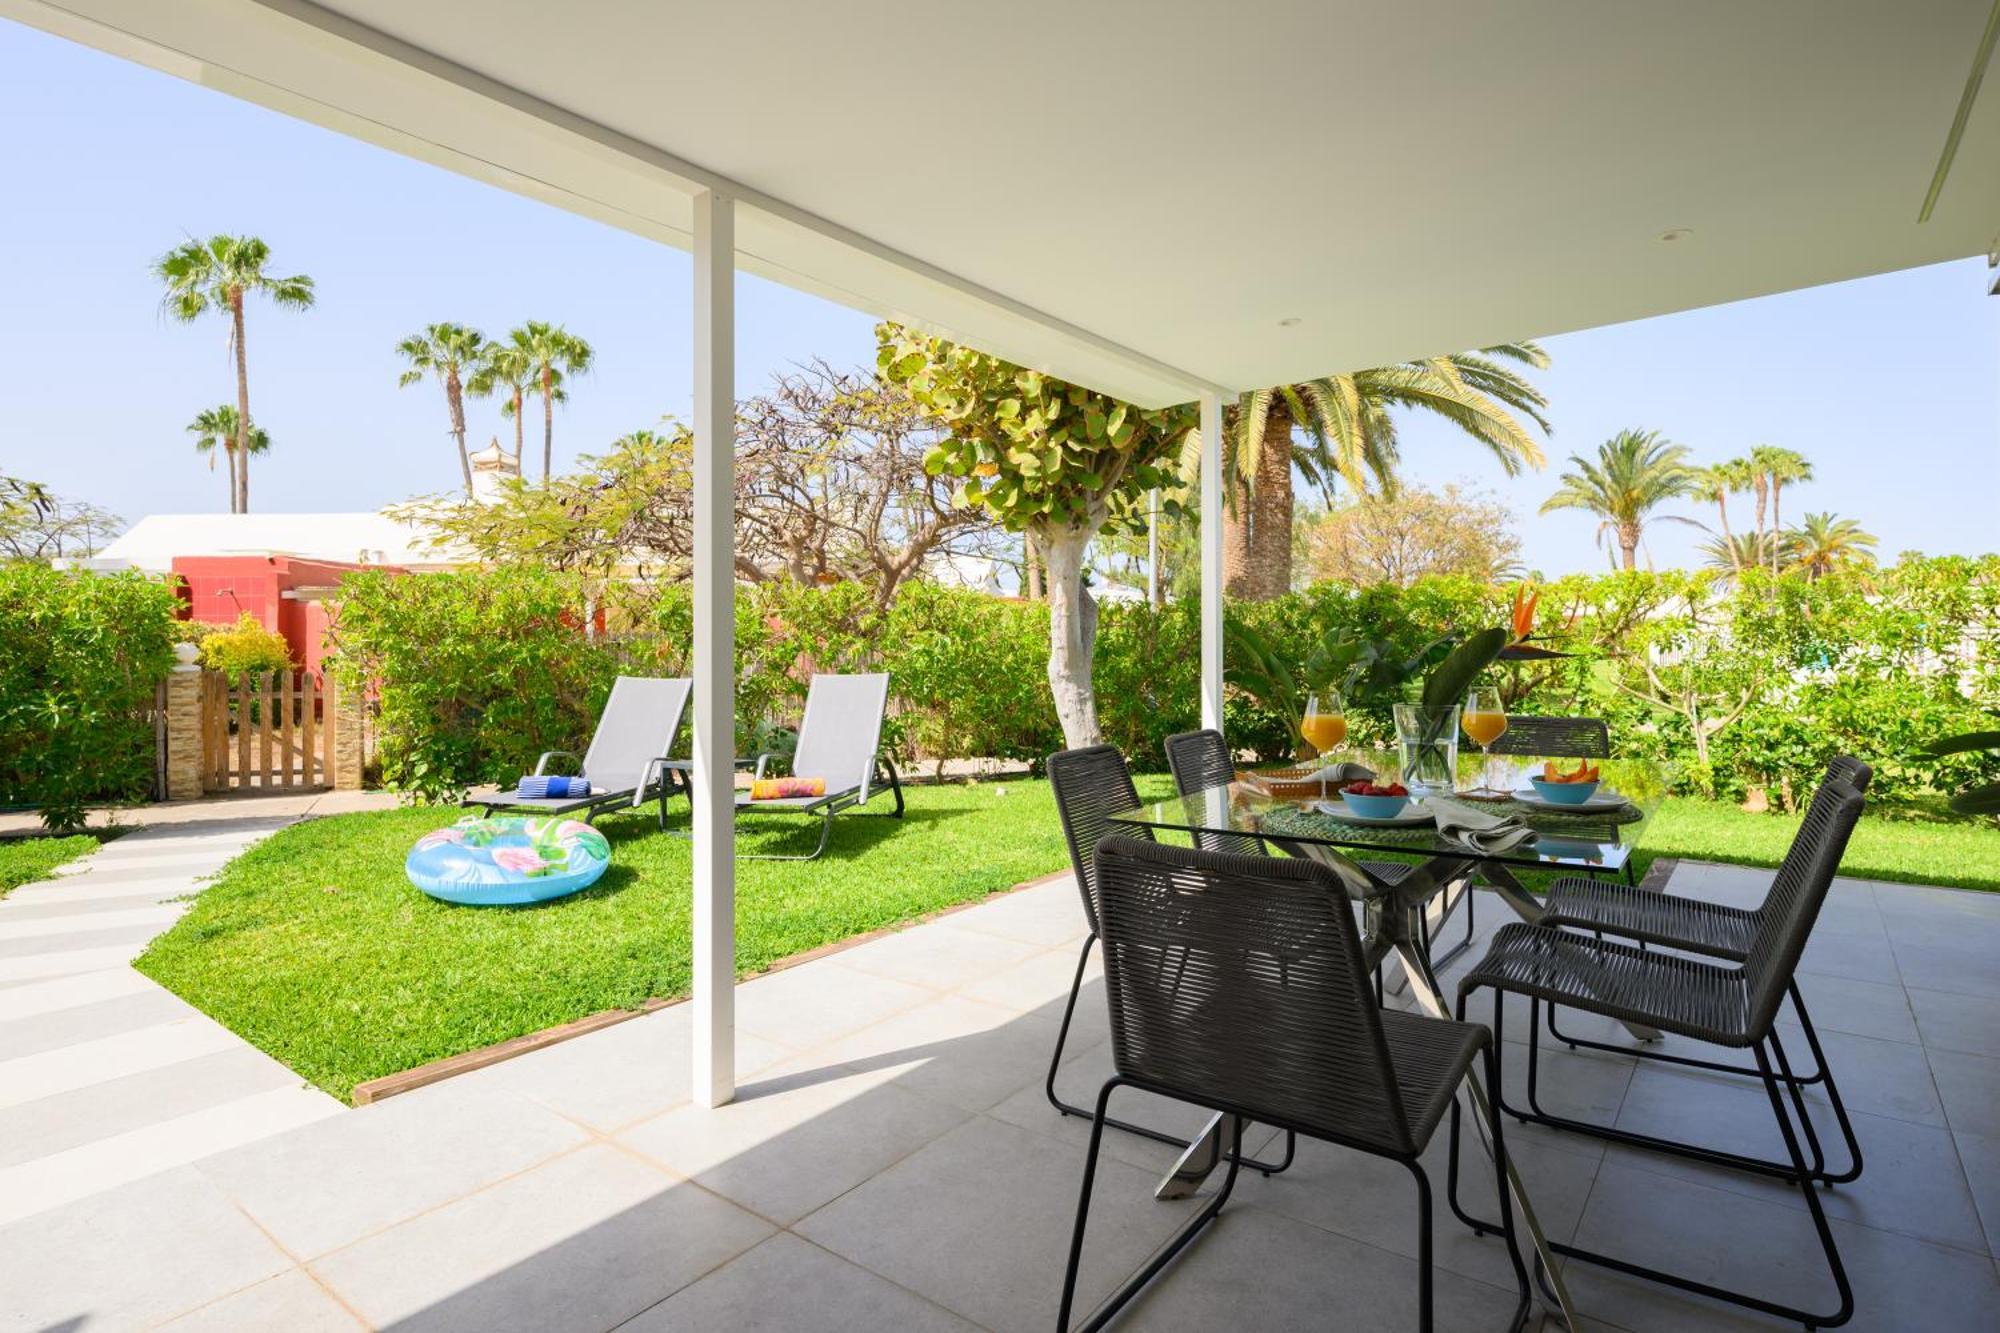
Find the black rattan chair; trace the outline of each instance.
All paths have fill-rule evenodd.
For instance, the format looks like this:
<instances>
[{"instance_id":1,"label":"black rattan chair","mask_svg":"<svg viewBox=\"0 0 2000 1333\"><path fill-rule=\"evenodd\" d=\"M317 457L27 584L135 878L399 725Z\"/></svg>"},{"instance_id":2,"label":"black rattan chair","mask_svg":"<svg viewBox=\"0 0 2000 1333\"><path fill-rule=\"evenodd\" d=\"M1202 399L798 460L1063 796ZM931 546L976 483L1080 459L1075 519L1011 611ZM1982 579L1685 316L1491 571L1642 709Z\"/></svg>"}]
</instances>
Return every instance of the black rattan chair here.
<instances>
[{"instance_id":1,"label":"black rattan chair","mask_svg":"<svg viewBox=\"0 0 2000 1333\"><path fill-rule=\"evenodd\" d=\"M1593 717L1569 717L1508 714L1506 730L1487 749L1491 754L1521 757L1546 757L1600 759L1610 757L1608 727L1604 719Z\"/></svg>"},{"instance_id":2,"label":"black rattan chair","mask_svg":"<svg viewBox=\"0 0 2000 1333\"><path fill-rule=\"evenodd\" d=\"M1740 908L1654 890L1607 884L1583 878L1566 877L1551 884L1542 925L1571 927L1741 963L1747 958L1763 919L1780 910L1775 888L1757 908ZM1830 1185L1858 1179L1862 1169L1861 1148L1795 978L1786 988L1814 1062L1814 1072L1797 1077L1798 1086L1823 1084L1845 1142L1850 1166L1839 1173L1829 1173L1810 1120L1803 1127L1815 1164L1814 1177ZM1547 1021L1549 1033L1573 1049L1584 1047L1717 1072L1756 1076L1757 1069L1728 1063L1623 1046L1566 1035L1556 1025L1555 1006L1550 1005ZM1857 758L1839 755L1829 765L1823 783L1843 782L1864 794L1872 778L1872 768Z\"/></svg>"},{"instance_id":3,"label":"black rattan chair","mask_svg":"<svg viewBox=\"0 0 2000 1333\"><path fill-rule=\"evenodd\" d=\"M1048 759L1046 768L1070 856L1088 930L1080 952L1045 1083L1045 1093L1050 1104L1065 1116L1091 1117L1091 1109L1066 1102L1057 1094L1056 1082L1091 949L1101 938L1093 857L1098 844L1109 834L1109 816L1137 807L1141 803L1122 753L1113 745L1100 745L1058 752ZM1136 1124L1114 1120L1113 1127L1166 1143L1184 1145L1181 1137ZM1284 1157L1276 1162L1249 1160L1245 1163L1268 1175L1284 1169L1292 1160L1294 1140L1288 1135ZM1151 838L1144 829L1132 829L1130 836Z\"/></svg>"},{"instance_id":4,"label":"black rattan chair","mask_svg":"<svg viewBox=\"0 0 2000 1333\"><path fill-rule=\"evenodd\" d=\"M1531 1105L1537 1074L1541 1005L1549 1002L1751 1053L1786 1146L1787 1160L1774 1162L1506 1105L1495 1082L1495 1103L1522 1120L1781 1179L1800 1188L1816 1227L1841 1302L1833 1313L1813 1313L1573 1246L1553 1243L1555 1252L1820 1328L1846 1323L1854 1311L1850 1286L1785 1096L1804 1125L1809 1115L1774 1022L1863 805L1862 795L1849 783L1832 778L1821 787L1779 872L1741 966L1726 966L1535 925L1509 924L1496 933L1490 950L1460 983L1458 1013L1463 1018L1470 993L1484 986L1494 991L1494 1027L1499 1031L1506 994L1529 997L1529 1082Z\"/></svg>"},{"instance_id":5,"label":"black rattan chair","mask_svg":"<svg viewBox=\"0 0 2000 1333\"><path fill-rule=\"evenodd\" d=\"M1235 781L1235 767L1221 733L1213 728L1171 735L1164 742L1164 750L1178 793L1184 797ZM1254 835L1204 831L1194 833L1194 845L1204 850L1246 855L1265 854L1268 850L1262 840Z\"/></svg>"},{"instance_id":6,"label":"black rattan chair","mask_svg":"<svg viewBox=\"0 0 2000 1333\"><path fill-rule=\"evenodd\" d=\"M1461 1113L1455 1092L1482 1056L1488 1080L1494 1078L1494 1042L1485 1026L1380 1009L1373 999L1348 894L1332 870L1306 859L1221 854L1110 836L1096 848L1095 872L1116 1072L1098 1095L1061 1301L1059 1327L1068 1331L1107 1105L1115 1089L1128 1086L1199 1105L1231 1119L1225 1142L1239 1142L1243 1124L1251 1120L1399 1161L1411 1171L1419 1188L1420 1328L1432 1329L1432 1201L1429 1180L1418 1159L1448 1112L1456 1134ZM1213 1198L1079 1327L1100 1329L1220 1212L1238 1174L1233 1162ZM1528 1276L1513 1230L1500 1119L1494 1112L1490 1124L1504 1235L1520 1294L1511 1328L1520 1329L1529 1313Z\"/></svg>"}]
</instances>

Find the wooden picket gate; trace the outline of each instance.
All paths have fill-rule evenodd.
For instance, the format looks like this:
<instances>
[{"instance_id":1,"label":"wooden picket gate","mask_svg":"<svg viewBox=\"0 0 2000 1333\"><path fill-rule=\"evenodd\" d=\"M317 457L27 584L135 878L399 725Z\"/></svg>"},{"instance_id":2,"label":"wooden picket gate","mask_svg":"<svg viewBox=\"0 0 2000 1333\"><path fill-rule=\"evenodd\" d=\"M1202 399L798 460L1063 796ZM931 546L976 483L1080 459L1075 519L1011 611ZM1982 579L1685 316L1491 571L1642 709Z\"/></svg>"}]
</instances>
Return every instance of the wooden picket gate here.
<instances>
[{"instance_id":1,"label":"wooden picket gate","mask_svg":"<svg viewBox=\"0 0 2000 1333\"><path fill-rule=\"evenodd\" d=\"M310 672L288 670L240 675L233 680L220 671L201 672L202 783L204 791L303 789L331 786L335 765L335 714L330 695Z\"/></svg>"}]
</instances>

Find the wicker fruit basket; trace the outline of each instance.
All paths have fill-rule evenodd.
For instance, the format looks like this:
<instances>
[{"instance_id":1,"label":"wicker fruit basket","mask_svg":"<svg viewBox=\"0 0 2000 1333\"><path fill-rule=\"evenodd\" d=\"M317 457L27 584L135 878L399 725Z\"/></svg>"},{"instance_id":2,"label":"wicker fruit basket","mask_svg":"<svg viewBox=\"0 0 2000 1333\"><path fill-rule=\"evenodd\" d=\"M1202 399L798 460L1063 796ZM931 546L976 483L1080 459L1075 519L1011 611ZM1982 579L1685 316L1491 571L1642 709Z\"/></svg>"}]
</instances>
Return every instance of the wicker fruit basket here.
<instances>
[{"instance_id":1,"label":"wicker fruit basket","mask_svg":"<svg viewBox=\"0 0 2000 1333\"><path fill-rule=\"evenodd\" d=\"M1273 800L1310 800L1332 795L1340 784L1334 781L1305 780L1318 766L1294 766L1281 769L1257 770L1237 770L1236 781L1252 790ZM1357 781L1362 775L1358 772L1340 781Z\"/></svg>"}]
</instances>

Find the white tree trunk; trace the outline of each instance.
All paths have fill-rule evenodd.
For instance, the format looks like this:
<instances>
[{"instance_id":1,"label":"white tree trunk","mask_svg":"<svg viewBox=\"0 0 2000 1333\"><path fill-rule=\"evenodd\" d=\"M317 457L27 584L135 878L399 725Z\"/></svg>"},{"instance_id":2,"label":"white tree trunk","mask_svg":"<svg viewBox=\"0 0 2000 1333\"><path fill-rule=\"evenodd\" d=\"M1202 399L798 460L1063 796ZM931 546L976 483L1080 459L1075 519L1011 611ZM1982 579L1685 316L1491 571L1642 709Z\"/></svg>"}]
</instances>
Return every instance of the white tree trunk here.
<instances>
[{"instance_id":1,"label":"white tree trunk","mask_svg":"<svg viewBox=\"0 0 2000 1333\"><path fill-rule=\"evenodd\" d=\"M1037 534L1035 545L1046 570L1046 592L1050 613L1051 650L1048 673L1054 699L1067 747L1074 748L1098 744L1101 739L1092 683L1096 606L1082 584L1084 558L1092 533L1079 529L1058 529Z\"/></svg>"}]
</instances>

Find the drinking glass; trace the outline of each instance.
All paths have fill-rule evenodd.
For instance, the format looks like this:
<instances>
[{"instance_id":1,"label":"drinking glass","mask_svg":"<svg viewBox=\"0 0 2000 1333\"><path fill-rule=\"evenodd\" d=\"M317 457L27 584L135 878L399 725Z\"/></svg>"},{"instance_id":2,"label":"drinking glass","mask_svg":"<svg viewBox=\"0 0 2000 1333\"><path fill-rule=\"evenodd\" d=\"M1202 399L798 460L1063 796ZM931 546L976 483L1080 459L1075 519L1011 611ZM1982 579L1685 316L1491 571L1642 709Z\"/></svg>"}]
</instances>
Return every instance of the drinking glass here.
<instances>
[{"instance_id":1,"label":"drinking glass","mask_svg":"<svg viewBox=\"0 0 2000 1333\"><path fill-rule=\"evenodd\" d=\"M1494 794L1490 781L1492 764L1489 748L1508 728L1507 718L1497 690L1489 687L1470 689L1461 717L1461 724L1467 736L1480 747L1482 757L1478 793L1488 795Z\"/></svg>"},{"instance_id":2,"label":"drinking glass","mask_svg":"<svg viewBox=\"0 0 2000 1333\"><path fill-rule=\"evenodd\" d=\"M1301 724L1302 739L1322 757L1345 741L1348 731L1343 701L1336 690L1312 693L1308 698Z\"/></svg>"}]
</instances>

